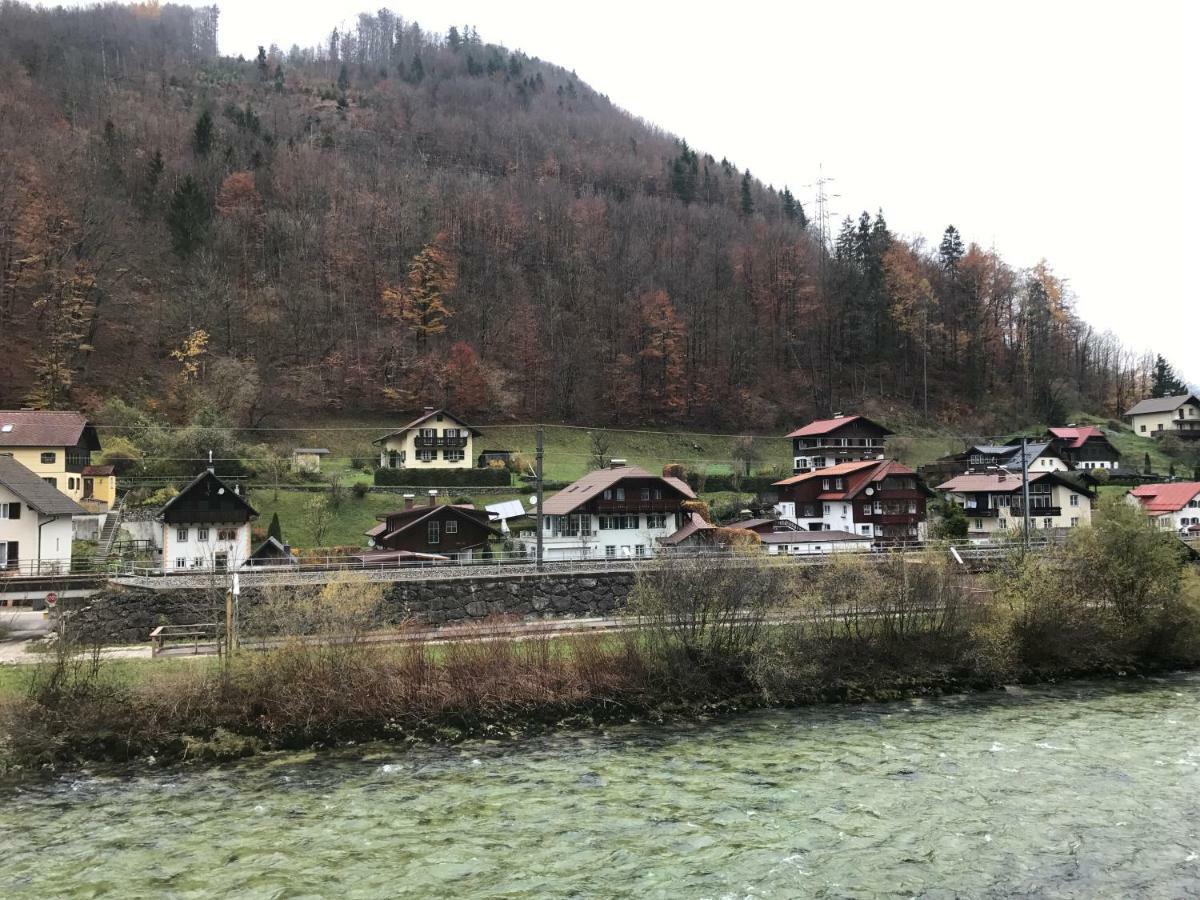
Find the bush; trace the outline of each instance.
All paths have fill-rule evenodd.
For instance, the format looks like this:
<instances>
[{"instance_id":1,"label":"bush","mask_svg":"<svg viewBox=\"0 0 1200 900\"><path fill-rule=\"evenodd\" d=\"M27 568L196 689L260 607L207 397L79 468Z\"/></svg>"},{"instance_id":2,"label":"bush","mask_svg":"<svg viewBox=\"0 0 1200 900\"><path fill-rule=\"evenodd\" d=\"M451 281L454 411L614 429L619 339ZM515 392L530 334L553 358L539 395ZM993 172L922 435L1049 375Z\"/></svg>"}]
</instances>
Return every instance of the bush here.
<instances>
[{"instance_id":1,"label":"bush","mask_svg":"<svg viewBox=\"0 0 1200 900\"><path fill-rule=\"evenodd\" d=\"M703 474L695 471L687 473L687 483L697 492L729 492L762 493L770 489L779 478L773 475L761 476L747 476L735 474Z\"/></svg>"},{"instance_id":2,"label":"bush","mask_svg":"<svg viewBox=\"0 0 1200 900\"><path fill-rule=\"evenodd\" d=\"M406 469L376 468L374 475L374 482L376 486L419 487L491 487L508 486L512 483L509 472L504 469L479 468L465 469Z\"/></svg>"},{"instance_id":3,"label":"bush","mask_svg":"<svg viewBox=\"0 0 1200 900\"><path fill-rule=\"evenodd\" d=\"M366 497L369 491L369 486L366 482L360 481L356 481L351 488L353 495L360 500Z\"/></svg>"}]
</instances>

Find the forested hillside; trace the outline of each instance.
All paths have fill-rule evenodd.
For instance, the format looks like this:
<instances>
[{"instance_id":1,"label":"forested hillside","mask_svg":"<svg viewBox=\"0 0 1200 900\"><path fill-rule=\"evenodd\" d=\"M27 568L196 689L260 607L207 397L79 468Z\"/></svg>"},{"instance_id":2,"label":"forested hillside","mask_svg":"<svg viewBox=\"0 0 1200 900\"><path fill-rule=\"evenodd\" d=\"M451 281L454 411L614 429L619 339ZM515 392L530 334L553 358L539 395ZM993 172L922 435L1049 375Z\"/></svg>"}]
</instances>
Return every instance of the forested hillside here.
<instances>
[{"instance_id":1,"label":"forested hillside","mask_svg":"<svg viewBox=\"0 0 1200 900\"><path fill-rule=\"evenodd\" d=\"M316 48L264 48L253 61L218 57L216 10L150 5L42 11L6 1L0 7L0 387L0 405L89 406L112 394L181 420L205 410L238 426L292 419L312 410L378 413L443 401L482 421L645 422L763 431L846 407L888 409L952 422L970 414L982 428L1019 418L1056 421L1070 409L1113 415L1142 393L1149 365L1077 318L1063 282L1047 264L1020 271L950 228L938 248L908 243L890 230L881 211L827 229L791 192L754 179L753 160L724 161L718 148L693 148L618 108L566 69L485 43L471 28L434 35L390 12L361 16L356 27Z\"/></svg>"}]
</instances>

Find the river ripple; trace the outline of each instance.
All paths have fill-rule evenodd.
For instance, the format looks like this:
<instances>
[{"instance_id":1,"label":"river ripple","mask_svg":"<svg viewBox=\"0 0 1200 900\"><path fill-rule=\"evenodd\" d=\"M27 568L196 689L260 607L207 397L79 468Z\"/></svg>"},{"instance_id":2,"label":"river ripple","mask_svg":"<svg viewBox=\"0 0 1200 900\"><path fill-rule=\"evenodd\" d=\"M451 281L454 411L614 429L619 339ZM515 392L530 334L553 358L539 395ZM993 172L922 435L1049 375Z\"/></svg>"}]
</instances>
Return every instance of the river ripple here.
<instances>
[{"instance_id":1,"label":"river ripple","mask_svg":"<svg viewBox=\"0 0 1200 900\"><path fill-rule=\"evenodd\" d=\"M0 800L0 893L2 897L598 897L1200 897L1200 676L1185 675L1137 686L1094 683L876 706L755 713L690 727L664 729L635 726L500 745L487 743L403 752L382 744L334 754L259 760L238 767L122 779L83 776L11 792Z\"/></svg>"}]
</instances>

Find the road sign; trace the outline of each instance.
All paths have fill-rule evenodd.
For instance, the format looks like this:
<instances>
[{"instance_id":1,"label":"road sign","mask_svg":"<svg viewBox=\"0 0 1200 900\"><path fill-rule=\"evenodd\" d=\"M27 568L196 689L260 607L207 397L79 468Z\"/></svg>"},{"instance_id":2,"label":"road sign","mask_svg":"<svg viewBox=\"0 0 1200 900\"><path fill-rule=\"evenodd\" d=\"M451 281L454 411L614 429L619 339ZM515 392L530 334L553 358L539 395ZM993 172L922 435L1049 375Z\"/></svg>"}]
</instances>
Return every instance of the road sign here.
<instances>
[{"instance_id":1,"label":"road sign","mask_svg":"<svg viewBox=\"0 0 1200 900\"><path fill-rule=\"evenodd\" d=\"M49 592L46 596L45 601L47 606L51 608L55 607L58 599L56 592Z\"/></svg>"}]
</instances>

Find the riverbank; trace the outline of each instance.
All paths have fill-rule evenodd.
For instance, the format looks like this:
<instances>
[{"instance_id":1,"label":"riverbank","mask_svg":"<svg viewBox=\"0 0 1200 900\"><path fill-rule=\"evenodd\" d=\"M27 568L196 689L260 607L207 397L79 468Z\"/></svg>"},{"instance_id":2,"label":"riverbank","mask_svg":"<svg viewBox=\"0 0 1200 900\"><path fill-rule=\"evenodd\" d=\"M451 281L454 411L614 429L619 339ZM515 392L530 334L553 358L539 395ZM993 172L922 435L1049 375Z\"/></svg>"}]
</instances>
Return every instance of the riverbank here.
<instances>
[{"instance_id":1,"label":"riverbank","mask_svg":"<svg viewBox=\"0 0 1200 900\"><path fill-rule=\"evenodd\" d=\"M629 604L643 627L622 633L382 647L367 643L365 632L343 644L322 641L322 634L347 635L381 603L380 585L353 581L316 588L287 588L265 598L260 610L275 632L299 635L275 650L237 655L224 665L188 664L133 670L65 647L31 672L25 691L3 703L1 755L9 771L62 770L97 763L123 764L153 758L158 764L235 759L268 750L322 747L379 739L405 744L454 742L473 737L507 739L554 730L616 722L693 720L732 710L901 699L1085 676L1148 674L1200 666L1200 579L1185 567L1172 543L1122 503L1054 554L1021 556L1018 552L983 590L942 554L894 557L870 564L849 556L799 582L792 567L764 558L758 565L730 567L711 560L683 560L640 573Z\"/></svg>"}]
</instances>

